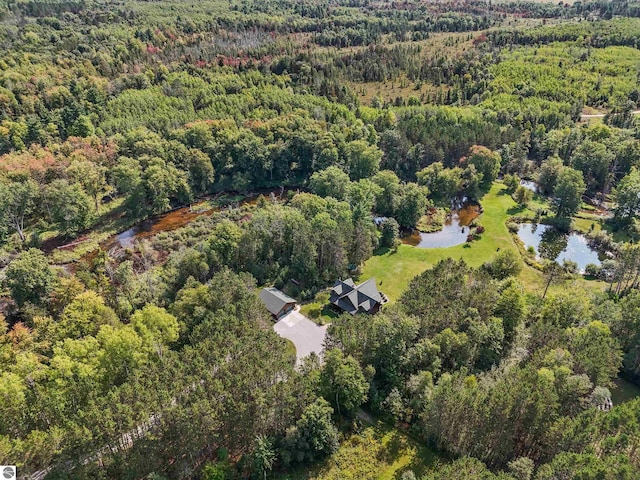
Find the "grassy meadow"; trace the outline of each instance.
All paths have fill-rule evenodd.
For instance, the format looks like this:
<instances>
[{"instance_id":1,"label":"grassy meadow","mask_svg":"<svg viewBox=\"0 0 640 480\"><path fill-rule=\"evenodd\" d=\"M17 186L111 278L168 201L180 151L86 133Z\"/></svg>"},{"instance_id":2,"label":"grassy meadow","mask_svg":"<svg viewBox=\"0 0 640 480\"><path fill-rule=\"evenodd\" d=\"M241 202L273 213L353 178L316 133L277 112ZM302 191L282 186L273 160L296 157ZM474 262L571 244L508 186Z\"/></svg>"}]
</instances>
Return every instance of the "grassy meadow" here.
<instances>
[{"instance_id":1,"label":"grassy meadow","mask_svg":"<svg viewBox=\"0 0 640 480\"><path fill-rule=\"evenodd\" d=\"M406 470L411 470L418 476L427 473L442 461L435 453L400 430L374 419L367 415L363 415L362 419L365 425L361 431L346 436L342 441L338 451L313 468L274 476L279 480L393 480L399 478Z\"/></svg>"},{"instance_id":2,"label":"grassy meadow","mask_svg":"<svg viewBox=\"0 0 640 480\"><path fill-rule=\"evenodd\" d=\"M507 192L505 185L497 181L480 201L484 210L479 219L485 230L480 239L468 244L464 244L446 248L426 249L402 244L395 253L386 249L377 251L375 255L364 264L360 281L375 277L380 290L388 296L391 302L396 301L406 289L411 279L441 260L448 258L463 259L471 266L479 266L492 259L498 250L507 248L518 249L514 239L507 229L506 222L511 216L532 212L525 208L519 207ZM541 272L525 264L519 277L528 292L541 294L545 283ZM591 290L602 290L605 283L577 278L573 282ZM541 205L540 200L533 200L532 207ZM552 286L551 290L566 287Z\"/></svg>"}]
</instances>

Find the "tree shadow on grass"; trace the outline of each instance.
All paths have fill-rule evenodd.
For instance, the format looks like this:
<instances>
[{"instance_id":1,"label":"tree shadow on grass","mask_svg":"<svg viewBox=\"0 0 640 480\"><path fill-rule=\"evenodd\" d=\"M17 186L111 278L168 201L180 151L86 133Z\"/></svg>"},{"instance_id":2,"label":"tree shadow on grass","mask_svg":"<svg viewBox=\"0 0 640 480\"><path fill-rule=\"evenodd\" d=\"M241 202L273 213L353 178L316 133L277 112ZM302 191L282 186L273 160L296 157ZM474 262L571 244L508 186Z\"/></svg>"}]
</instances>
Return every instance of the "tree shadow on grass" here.
<instances>
[{"instance_id":1,"label":"tree shadow on grass","mask_svg":"<svg viewBox=\"0 0 640 480\"><path fill-rule=\"evenodd\" d=\"M327 304L326 306L325 304L321 310L321 315L325 317L332 319L338 318L341 314L338 312L333 308L329 305Z\"/></svg>"},{"instance_id":2,"label":"tree shadow on grass","mask_svg":"<svg viewBox=\"0 0 640 480\"><path fill-rule=\"evenodd\" d=\"M382 453L386 462L390 464L400 455L402 450L408 446L405 438L396 431L393 431L389 439L385 443L385 447Z\"/></svg>"},{"instance_id":3,"label":"tree shadow on grass","mask_svg":"<svg viewBox=\"0 0 640 480\"><path fill-rule=\"evenodd\" d=\"M376 256L382 256L390 252L392 250L388 247L378 247L378 248L374 250L373 255Z\"/></svg>"},{"instance_id":4,"label":"tree shadow on grass","mask_svg":"<svg viewBox=\"0 0 640 480\"><path fill-rule=\"evenodd\" d=\"M380 453L379 459L390 465L406 456L410 456L408 463L399 468L394 473L393 479L400 480L404 472L411 471L415 474L417 478L421 478L435 465L440 461L438 455L426 446L419 440L413 439L397 430L391 432L387 431L389 436L385 442L385 447Z\"/></svg>"},{"instance_id":5,"label":"tree shadow on grass","mask_svg":"<svg viewBox=\"0 0 640 480\"><path fill-rule=\"evenodd\" d=\"M526 210L527 207L522 205L515 205L517 206L512 206L507 209L506 213L510 215L515 215L521 213Z\"/></svg>"},{"instance_id":6,"label":"tree shadow on grass","mask_svg":"<svg viewBox=\"0 0 640 480\"><path fill-rule=\"evenodd\" d=\"M394 480L400 480L405 472L411 471L415 474L416 478L422 478L439 465L449 460L440 455L437 454L431 449L421 443L417 444L417 450L410 462L397 470L394 475Z\"/></svg>"}]
</instances>

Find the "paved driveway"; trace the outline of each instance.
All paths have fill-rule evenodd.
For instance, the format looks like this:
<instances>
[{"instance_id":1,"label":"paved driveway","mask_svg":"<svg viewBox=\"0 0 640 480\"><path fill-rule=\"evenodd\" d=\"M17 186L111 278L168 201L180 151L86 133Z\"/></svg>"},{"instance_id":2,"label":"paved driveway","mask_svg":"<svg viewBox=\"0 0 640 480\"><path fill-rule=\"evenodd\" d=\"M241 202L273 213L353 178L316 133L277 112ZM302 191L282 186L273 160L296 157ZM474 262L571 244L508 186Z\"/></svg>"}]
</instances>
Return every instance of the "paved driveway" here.
<instances>
[{"instance_id":1,"label":"paved driveway","mask_svg":"<svg viewBox=\"0 0 640 480\"><path fill-rule=\"evenodd\" d=\"M323 348L323 343L325 338L328 325L323 326L319 326L299 312L299 307L298 307L280 319L274 326L274 331L284 338L291 340L294 344L296 349L297 365L301 365L301 360L313 352L321 356Z\"/></svg>"}]
</instances>

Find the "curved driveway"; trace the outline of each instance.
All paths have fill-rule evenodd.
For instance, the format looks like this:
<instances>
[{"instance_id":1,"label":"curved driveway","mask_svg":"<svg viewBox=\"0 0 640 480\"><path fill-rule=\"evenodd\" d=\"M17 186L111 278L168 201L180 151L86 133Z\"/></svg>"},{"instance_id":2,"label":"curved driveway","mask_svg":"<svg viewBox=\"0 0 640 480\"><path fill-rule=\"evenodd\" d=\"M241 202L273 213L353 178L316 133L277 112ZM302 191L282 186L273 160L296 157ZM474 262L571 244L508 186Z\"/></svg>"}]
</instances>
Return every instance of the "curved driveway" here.
<instances>
[{"instance_id":1,"label":"curved driveway","mask_svg":"<svg viewBox=\"0 0 640 480\"><path fill-rule=\"evenodd\" d=\"M274 326L274 331L282 337L292 341L296 349L297 365L301 364L302 359L314 352L322 357L324 346L324 341L328 325L319 326L299 312L299 307L295 307L297 308L281 318Z\"/></svg>"}]
</instances>

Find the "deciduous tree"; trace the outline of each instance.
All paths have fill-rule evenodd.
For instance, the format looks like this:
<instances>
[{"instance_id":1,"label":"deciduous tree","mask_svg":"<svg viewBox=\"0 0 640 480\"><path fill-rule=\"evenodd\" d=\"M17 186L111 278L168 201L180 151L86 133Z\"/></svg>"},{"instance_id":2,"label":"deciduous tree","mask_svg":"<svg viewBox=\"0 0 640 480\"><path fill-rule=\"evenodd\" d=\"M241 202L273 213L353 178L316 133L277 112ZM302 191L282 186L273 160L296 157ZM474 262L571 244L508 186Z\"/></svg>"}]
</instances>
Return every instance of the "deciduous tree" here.
<instances>
[{"instance_id":1,"label":"deciduous tree","mask_svg":"<svg viewBox=\"0 0 640 480\"><path fill-rule=\"evenodd\" d=\"M358 363L354 358L349 356L345 357L339 349L333 349L326 353L323 369L320 378L321 388L324 396L337 409L338 413L353 414L360 405L367 400L368 384Z\"/></svg>"},{"instance_id":2,"label":"deciduous tree","mask_svg":"<svg viewBox=\"0 0 640 480\"><path fill-rule=\"evenodd\" d=\"M28 302L40 305L44 303L53 287L55 282L55 274L49 265L46 257L39 249L29 249L21 254L8 265L6 272L6 284L11 293L12 297L20 307Z\"/></svg>"},{"instance_id":3,"label":"deciduous tree","mask_svg":"<svg viewBox=\"0 0 640 480\"><path fill-rule=\"evenodd\" d=\"M556 207L556 212L559 217L569 217L576 213L580 207L585 188L585 184L581 172L569 167L565 167L559 172L553 192L553 200Z\"/></svg>"},{"instance_id":4,"label":"deciduous tree","mask_svg":"<svg viewBox=\"0 0 640 480\"><path fill-rule=\"evenodd\" d=\"M39 188L37 184L31 179L27 179L22 181L0 182L0 214L0 220L5 225L16 231L21 241L25 242L25 222L29 220L31 216L36 210L36 200L38 196Z\"/></svg>"}]
</instances>

